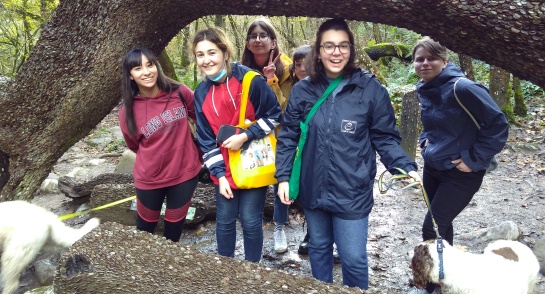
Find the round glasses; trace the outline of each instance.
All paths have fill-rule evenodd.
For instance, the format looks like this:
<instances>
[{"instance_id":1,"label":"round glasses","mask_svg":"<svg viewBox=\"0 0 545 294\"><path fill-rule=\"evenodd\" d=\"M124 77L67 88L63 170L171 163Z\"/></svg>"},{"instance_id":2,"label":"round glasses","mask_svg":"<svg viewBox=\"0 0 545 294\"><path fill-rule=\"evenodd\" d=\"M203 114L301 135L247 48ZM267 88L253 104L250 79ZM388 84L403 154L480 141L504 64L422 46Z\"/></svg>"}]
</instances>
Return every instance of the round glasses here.
<instances>
[{"instance_id":1,"label":"round glasses","mask_svg":"<svg viewBox=\"0 0 545 294\"><path fill-rule=\"evenodd\" d=\"M324 53L329 54L333 54L337 48L339 49L340 53L350 53L350 49L352 45L348 42L342 42L341 44L337 45L331 42L326 42L319 47L323 48Z\"/></svg>"},{"instance_id":2,"label":"round glasses","mask_svg":"<svg viewBox=\"0 0 545 294\"><path fill-rule=\"evenodd\" d=\"M269 35L266 33L262 33L260 34L254 34L248 35L250 43L251 42L255 42L259 37L259 39L261 42L265 42L269 39Z\"/></svg>"}]
</instances>

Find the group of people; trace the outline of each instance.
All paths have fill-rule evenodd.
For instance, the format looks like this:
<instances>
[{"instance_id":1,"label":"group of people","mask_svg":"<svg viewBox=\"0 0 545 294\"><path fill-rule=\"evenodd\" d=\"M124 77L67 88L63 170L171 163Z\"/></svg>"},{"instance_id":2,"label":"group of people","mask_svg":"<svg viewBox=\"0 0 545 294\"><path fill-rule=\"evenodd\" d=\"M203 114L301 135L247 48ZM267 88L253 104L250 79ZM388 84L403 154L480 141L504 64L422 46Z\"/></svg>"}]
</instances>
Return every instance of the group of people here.
<instances>
[{"instance_id":1,"label":"group of people","mask_svg":"<svg viewBox=\"0 0 545 294\"><path fill-rule=\"evenodd\" d=\"M483 86L466 79L458 83L456 94L479 123L479 129L454 98L453 84L465 75L448 58L446 48L428 37L417 42L412 53L415 72L421 79L417 86L420 101L423 130L420 143L424 160L423 181L419 177L416 162L403 150L389 93L374 76L356 65L354 36L344 19L329 19L320 25L313 43L296 49L292 58L281 53L275 29L268 19L261 18L254 21L248 29L244 51L240 62L233 61L233 46L225 32L218 28L203 29L195 34L191 47L197 65L204 76L194 91L165 76L157 59L151 52L142 48L131 49L122 60L122 107L119 112L120 125L128 147L137 154L134 169L134 181L137 197L137 229L153 233L160 217L161 207L166 198L164 237L178 243L201 166L197 148L203 153L202 159L209 170L215 187L217 252L223 256L234 257L237 218L242 226L245 259L254 262L261 261L263 245L263 216L267 187L240 189L235 184L229 164L229 150L238 150L245 142L275 133L277 137L274 214L274 251L282 253L288 250L284 226L287 222L290 201L289 182L300 133L300 124L328 86L332 91L309 122L307 142L301 154L302 164L298 202L303 208L308 231L299 251L308 253L313 277L328 283L333 282L334 244L337 248L342 270L343 284L364 289L369 287L367 250L368 218L373 206L373 186L376 173L376 152L389 172L396 173L401 169L423 185L428 195L441 236L452 245L453 239L453 220L467 205L481 185L485 171L495 154L501 151L507 139L508 121ZM247 130L218 143L215 139L222 124L238 124L243 76L250 70L257 70L262 76L251 81L245 119L254 122ZM428 212L422 227L422 240L436 238ZM195 121L199 148L195 146L188 124L189 117ZM435 285L430 284L426 289L411 289L412 293L433 293Z\"/></svg>"}]
</instances>

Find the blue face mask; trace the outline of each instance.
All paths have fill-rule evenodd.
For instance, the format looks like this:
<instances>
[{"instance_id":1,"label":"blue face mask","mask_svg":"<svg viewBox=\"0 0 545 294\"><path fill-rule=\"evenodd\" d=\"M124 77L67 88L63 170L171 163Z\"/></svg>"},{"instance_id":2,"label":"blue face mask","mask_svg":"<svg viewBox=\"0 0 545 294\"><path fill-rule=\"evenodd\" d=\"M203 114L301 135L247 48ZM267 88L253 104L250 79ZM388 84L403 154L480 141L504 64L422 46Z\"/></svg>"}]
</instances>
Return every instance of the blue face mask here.
<instances>
[{"instance_id":1,"label":"blue face mask","mask_svg":"<svg viewBox=\"0 0 545 294\"><path fill-rule=\"evenodd\" d=\"M223 78L227 73L225 67L225 63L224 66L222 68L216 75L212 76L208 76L209 79L214 82L217 82Z\"/></svg>"}]
</instances>

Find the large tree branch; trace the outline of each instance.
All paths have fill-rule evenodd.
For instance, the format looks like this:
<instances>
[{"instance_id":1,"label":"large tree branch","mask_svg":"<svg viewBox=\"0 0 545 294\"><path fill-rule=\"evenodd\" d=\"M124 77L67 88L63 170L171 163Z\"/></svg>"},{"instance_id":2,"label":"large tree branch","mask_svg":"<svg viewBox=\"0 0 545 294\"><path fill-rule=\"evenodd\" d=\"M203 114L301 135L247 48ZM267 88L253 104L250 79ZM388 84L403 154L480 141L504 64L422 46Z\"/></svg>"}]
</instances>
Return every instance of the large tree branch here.
<instances>
[{"instance_id":1,"label":"large tree branch","mask_svg":"<svg viewBox=\"0 0 545 294\"><path fill-rule=\"evenodd\" d=\"M86 135L119 101L120 57L134 45L146 46L158 55L173 37L185 26L201 16L218 14L223 15L236 14L259 15L266 11L271 15L326 17L338 16L353 20L369 21L407 28L432 37L450 49L503 68L523 79L529 80L540 86L545 86L545 72L541 69L545 58L545 4L527 1L516 1L512 3L505 1L447 0L368 0L320 1L311 0L289 1L236 0L232 1L154 0L145 2L122 0L101 0L93 1L74 0L61 1L51 20L45 27L29 58L5 93L0 93L0 108L4 112L0 119L0 150L9 160L10 176L0 195L0 201L16 198L30 199L58 158L71 146Z\"/></svg>"}]
</instances>

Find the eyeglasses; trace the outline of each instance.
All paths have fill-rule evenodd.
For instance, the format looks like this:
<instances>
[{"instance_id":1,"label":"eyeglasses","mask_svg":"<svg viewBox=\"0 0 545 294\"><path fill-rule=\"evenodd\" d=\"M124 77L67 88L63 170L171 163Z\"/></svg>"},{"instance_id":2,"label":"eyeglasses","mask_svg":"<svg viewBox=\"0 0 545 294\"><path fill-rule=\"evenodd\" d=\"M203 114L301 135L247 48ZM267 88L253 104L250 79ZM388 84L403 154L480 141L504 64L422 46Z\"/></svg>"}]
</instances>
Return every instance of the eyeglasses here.
<instances>
[{"instance_id":1,"label":"eyeglasses","mask_svg":"<svg viewBox=\"0 0 545 294\"><path fill-rule=\"evenodd\" d=\"M325 42L324 44L319 47L323 48L324 53L328 54L332 54L334 53L336 48L338 48L341 54L342 53L350 53L350 49L352 45L348 42L342 42L341 44L337 45L331 42Z\"/></svg>"},{"instance_id":2,"label":"eyeglasses","mask_svg":"<svg viewBox=\"0 0 545 294\"><path fill-rule=\"evenodd\" d=\"M250 42L254 42L259 38L260 41L265 42L269 39L269 35L266 33L263 33L259 34L254 34L248 35L249 39Z\"/></svg>"}]
</instances>

